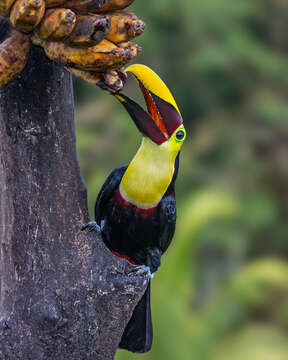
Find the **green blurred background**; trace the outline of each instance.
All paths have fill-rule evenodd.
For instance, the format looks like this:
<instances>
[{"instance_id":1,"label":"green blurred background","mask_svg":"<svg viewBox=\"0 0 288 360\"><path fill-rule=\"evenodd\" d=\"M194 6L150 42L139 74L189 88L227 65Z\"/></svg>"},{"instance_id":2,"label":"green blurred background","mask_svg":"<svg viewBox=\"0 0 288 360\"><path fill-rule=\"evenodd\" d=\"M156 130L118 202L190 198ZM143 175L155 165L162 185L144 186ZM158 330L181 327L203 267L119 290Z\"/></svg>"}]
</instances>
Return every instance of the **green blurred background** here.
<instances>
[{"instance_id":1,"label":"green blurred background","mask_svg":"<svg viewBox=\"0 0 288 360\"><path fill-rule=\"evenodd\" d=\"M151 352L142 356L118 350L116 360L149 360L231 360L288 360L288 354L288 171L288 56L288 2L284 0L179 0L137 1L129 8L147 23L147 27L143 35L135 41L144 48L137 61L152 67L165 81L173 92L182 112L188 135L181 154L181 165L177 183L178 218L176 235L170 248L163 258L161 267L152 281L152 311L154 327L154 343ZM132 122L117 101L106 93L75 78L76 122L80 163L88 191L90 214L93 218L93 205L100 187L112 169L127 164L135 153L141 138ZM135 83L131 78L124 92L138 100L143 101Z\"/></svg>"}]
</instances>

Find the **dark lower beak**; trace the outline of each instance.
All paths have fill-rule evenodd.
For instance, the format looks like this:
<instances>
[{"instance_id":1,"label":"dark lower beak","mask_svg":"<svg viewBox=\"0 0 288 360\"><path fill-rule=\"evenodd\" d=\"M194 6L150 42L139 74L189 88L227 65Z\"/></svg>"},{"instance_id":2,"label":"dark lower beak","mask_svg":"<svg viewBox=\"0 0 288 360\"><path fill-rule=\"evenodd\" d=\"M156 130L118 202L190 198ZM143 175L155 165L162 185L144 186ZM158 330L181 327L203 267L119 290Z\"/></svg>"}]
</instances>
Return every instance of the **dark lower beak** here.
<instances>
[{"instance_id":1,"label":"dark lower beak","mask_svg":"<svg viewBox=\"0 0 288 360\"><path fill-rule=\"evenodd\" d=\"M122 94L113 94L121 103L125 108L133 120L136 125L138 129L143 135L148 137L154 142L159 145L166 141L168 137L160 128L157 123L149 113L148 113L140 106L130 98Z\"/></svg>"}]
</instances>

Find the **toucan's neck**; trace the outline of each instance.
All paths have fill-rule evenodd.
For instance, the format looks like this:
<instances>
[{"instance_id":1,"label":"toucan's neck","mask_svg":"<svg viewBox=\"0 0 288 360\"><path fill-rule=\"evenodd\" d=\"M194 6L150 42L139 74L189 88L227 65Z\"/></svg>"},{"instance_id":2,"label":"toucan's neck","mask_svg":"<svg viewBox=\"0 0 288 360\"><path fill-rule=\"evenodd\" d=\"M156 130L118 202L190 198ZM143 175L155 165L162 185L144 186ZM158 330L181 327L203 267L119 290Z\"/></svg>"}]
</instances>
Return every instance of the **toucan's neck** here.
<instances>
[{"instance_id":1,"label":"toucan's neck","mask_svg":"<svg viewBox=\"0 0 288 360\"><path fill-rule=\"evenodd\" d=\"M171 181L173 176L175 160L178 152L176 152L169 146L168 141L161 145L157 145L148 138L144 137L139 149L129 165L121 181L120 188L121 193L124 199L142 208L149 208L157 206L157 205L165 193Z\"/></svg>"}]
</instances>

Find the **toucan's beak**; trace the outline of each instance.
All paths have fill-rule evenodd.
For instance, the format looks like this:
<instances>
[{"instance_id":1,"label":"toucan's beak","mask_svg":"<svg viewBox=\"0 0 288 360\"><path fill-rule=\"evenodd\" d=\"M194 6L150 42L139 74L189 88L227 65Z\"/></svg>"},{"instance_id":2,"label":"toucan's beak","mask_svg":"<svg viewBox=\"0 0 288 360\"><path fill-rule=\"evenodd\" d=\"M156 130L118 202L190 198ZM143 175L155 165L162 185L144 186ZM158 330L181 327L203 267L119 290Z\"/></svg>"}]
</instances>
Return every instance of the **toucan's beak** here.
<instances>
[{"instance_id":1,"label":"toucan's beak","mask_svg":"<svg viewBox=\"0 0 288 360\"><path fill-rule=\"evenodd\" d=\"M140 132L145 136L147 136L154 142L159 145L169 139L174 132L183 122L180 112L172 95L165 84L151 69L144 65L136 64L129 66L126 70L134 74L137 80L144 96L148 112L128 97L122 94L114 94L117 99L122 103L132 118Z\"/></svg>"}]
</instances>

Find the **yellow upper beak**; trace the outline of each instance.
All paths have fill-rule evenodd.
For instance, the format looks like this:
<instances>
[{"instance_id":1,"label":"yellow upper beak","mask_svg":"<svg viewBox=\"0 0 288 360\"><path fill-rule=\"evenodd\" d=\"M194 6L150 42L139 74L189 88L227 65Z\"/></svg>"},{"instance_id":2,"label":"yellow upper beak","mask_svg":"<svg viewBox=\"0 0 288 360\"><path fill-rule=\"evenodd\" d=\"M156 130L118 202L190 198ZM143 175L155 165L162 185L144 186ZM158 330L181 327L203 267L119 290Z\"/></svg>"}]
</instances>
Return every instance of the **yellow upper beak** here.
<instances>
[{"instance_id":1,"label":"yellow upper beak","mask_svg":"<svg viewBox=\"0 0 288 360\"><path fill-rule=\"evenodd\" d=\"M135 64L128 66L125 70L132 73L138 81L142 83L147 90L161 99L173 106L177 111L181 118L182 118L180 111L175 101L173 96L167 86L155 72L147 66L142 64Z\"/></svg>"}]
</instances>

